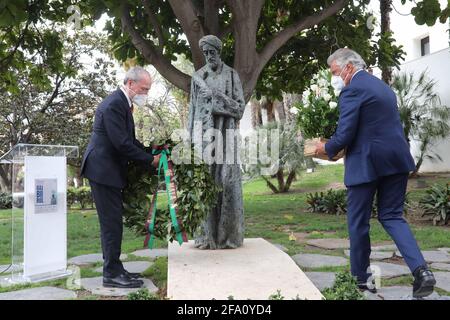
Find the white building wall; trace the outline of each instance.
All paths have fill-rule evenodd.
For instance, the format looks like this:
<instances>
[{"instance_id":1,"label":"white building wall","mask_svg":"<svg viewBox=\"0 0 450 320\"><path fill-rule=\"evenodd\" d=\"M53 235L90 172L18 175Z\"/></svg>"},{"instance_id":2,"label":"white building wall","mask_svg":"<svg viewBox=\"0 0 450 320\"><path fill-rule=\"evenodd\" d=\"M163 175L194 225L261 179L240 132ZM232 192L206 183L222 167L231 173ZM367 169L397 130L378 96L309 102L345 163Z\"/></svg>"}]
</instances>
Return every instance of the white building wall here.
<instances>
[{"instance_id":1,"label":"white building wall","mask_svg":"<svg viewBox=\"0 0 450 320\"><path fill-rule=\"evenodd\" d=\"M450 26L449 21L443 24L437 21L435 25L431 27L424 25L420 26L416 24L412 15L403 15L409 13L412 6L409 2L405 5L402 5L400 0L393 0L395 10L393 10L391 16L391 27L397 44L402 45L403 49L406 53L405 60L398 72L413 72L418 76L423 70L428 70L428 76L436 81L435 88L441 99L441 102L445 105L450 106L450 63L449 30ZM450 171L450 138L438 141L433 150L442 157L442 161L432 162L426 159L419 170L422 172L435 172ZM429 36L430 44L430 54L422 57L421 54L421 39ZM418 145L413 143L412 148L413 155L418 155ZM440 0L441 8L444 8L447 4L447 0Z\"/></svg>"}]
</instances>

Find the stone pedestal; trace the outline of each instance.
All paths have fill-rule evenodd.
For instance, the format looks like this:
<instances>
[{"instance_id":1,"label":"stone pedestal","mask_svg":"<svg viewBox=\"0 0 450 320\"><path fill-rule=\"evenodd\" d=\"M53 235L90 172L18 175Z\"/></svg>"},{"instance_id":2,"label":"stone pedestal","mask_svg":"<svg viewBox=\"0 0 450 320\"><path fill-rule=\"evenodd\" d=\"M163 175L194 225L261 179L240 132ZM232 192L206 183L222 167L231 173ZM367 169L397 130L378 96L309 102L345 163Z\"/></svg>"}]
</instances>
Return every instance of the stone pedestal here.
<instances>
[{"instance_id":1,"label":"stone pedestal","mask_svg":"<svg viewBox=\"0 0 450 320\"><path fill-rule=\"evenodd\" d=\"M169 244L168 273L168 283L167 294L169 299L179 300L183 299L190 300L226 300L231 296L235 299L267 300L271 295L277 294L278 289L285 300L296 299L320 300L324 297L320 292L289 256L270 243L263 239L245 239L243 246L237 249L213 250L201 250L194 247L194 242L190 241L181 246L177 243Z\"/></svg>"}]
</instances>

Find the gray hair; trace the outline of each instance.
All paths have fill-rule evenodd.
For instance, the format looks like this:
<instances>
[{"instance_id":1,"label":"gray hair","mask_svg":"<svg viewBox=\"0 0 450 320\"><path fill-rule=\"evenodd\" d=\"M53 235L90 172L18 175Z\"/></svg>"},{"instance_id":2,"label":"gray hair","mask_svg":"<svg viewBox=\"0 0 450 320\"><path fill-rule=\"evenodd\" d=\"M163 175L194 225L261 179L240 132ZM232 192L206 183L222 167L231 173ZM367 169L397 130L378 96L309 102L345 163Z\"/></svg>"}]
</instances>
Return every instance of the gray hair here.
<instances>
[{"instance_id":1,"label":"gray hair","mask_svg":"<svg viewBox=\"0 0 450 320\"><path fill-rule=\"evenodd\" d=\"M144 74L148 74L149 78L150 76L150 75L148 71L143 68L139 66L135 66L135 67L130 68L126 73L123 84L124 83L125 84L130 80L137 82L141 80L142 79Z\"/></svg>"},{"instance_id":2,"label":"gray hair","mask_svg":"<svg viewBox=\"0 0 450 320\"><path fill-rule=\"evenodd\" d=\"M343 67L349 63L351 63L357 70L366 68L366 63L360 55L356 52L348 48L342 48L337 50L327 58L327 63L330 67L333 61L335 61L338 66L342 68Z\"/></svg>"}]
</instances>

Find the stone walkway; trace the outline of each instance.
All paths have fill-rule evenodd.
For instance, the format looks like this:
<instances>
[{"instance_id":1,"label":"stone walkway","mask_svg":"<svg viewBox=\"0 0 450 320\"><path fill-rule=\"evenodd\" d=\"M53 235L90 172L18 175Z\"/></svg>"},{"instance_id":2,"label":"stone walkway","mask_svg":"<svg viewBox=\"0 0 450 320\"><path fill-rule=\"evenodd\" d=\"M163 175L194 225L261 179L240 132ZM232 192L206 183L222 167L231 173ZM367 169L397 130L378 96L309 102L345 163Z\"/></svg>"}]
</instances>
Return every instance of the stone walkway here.
<instances>
[{"instance_id":1,"label":"stone walkway","mask_svg":"<svg viewBox=\"0 0 450 320\"><path fill-rule=\"evenodd\" d=\"M371 254L371 263L372 273L381 275L381 283L382 287L378 290L377 294L365 293L367 300L412 300L412 286L383 286L383 283L388 279L411 275L411 272L404 262L395 244L373 246ZM302 253L290 257L301 267L309 270L306 274L313 283L322 291L333 286L335 279L335 272L324 272L314 271L318 268L327 268L348 266L348 260L342 256L332 255ZM450 248L439 248L435 250L421 251L433 270L437 281L436 288L450 292L450 272L445 272L450 270ZM315 239L306 241L306 244L322 249L331 253L342 254L342 250L348 247L348 240L331 238L329 239ZM450 300L450 296L440 295L436 291L424 300ZM349 250L343 250L343 255L348 258L350 254Z\"/></svg>"},{"instance_id":2,"label":"stone walkway","mask_svg":"<svg viewBox=\"0 0 450 320\"><path fill-rule=\"evenodd\" d=\"M85 290L91 294L99 296L99 298L106 297L125 297L129 294L145 288L151 293L157 293L159 290L150 279L142 279L145 285L141 288L126 289L116 288L105 288L102 284L103 277L91 277L93 278L67 279L67 286L70 290L54 287L45 286L18 290L2 293L0 293L0 300L52 300L77 299L77 290ZM145 271L153 265L153 260L158 257L167 256L167 249L145 249L136 251L130 254L139 258L138 261L128 261L123 263L126 270L133 273L141 273ZM68 260L68 268L78 267L87 268L102 274L102 267L93 268L94 264L103 262L102 254L97 253L95 254L88 254L75 257ZM2 287L11 286L11 282L7 281L7 277L0 279L0 284ZM129 259L127 254L121 254L121 260Z\"/></svg>"}]
</instances>

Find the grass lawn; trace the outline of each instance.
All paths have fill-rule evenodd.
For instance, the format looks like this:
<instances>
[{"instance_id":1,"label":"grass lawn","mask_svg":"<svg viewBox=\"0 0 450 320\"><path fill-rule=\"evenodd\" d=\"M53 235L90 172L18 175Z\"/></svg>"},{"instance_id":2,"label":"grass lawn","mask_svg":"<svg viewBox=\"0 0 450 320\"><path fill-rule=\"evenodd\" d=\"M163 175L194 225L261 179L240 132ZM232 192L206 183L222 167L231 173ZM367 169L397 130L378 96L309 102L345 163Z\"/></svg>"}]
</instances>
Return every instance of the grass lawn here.
<instances>
[{"instance_id":1,"label":"grass lawn","mask_svg":"<svg viewBox=\"0 0 450 320\"><path fill-rule=\"evenodd\" d=\"M244 200L246 229L245 238L252 238L261 237L271 242L283 245L288 249L288 253L292 255L302 252L313 252L324 253L319 249L305 245L306 239L317 238L348 238L346 219L345 215L337 216L313 213L308 212L305 200L308 192L322 191L331 188L343 188L343 175L344 169L342 165L332 165L330 166L318 166L315 172L311 173L302 172L292 186L290 192L283 194L272 194L262 179L255 180L244 183ZM98 220L95 210L70 210L68 214L68 258L83 254L101 252L99 227ZM450 247L450 226L432 226L431 222L420 221L414 214L410 214L406 217L410 222L413 231L422 249L428 249L442 247ZM11 223L10 210L0 210L0 264L10 264ZM143 247L143 236L137 236L125 227L122 251L129 253ZM371 239L374 244L383 243L391 239L376 219L372 219L371 226ZM162 270L167 263L167 259L159 262L156 269L149 270L146 274L164 286L165 277L160 274ZM410 198L413 202L418 200L424 194L426 189L415 189L416 179L409 180ZM429 186L435 182L445 183L450 180L448 174L425 177ZM156 247L165 247L168 245L162 241L156 241ZM342 255L342 251L327 251L326 254L337 254ZM338 271L343 268L333 268L319 271ZM82 269L83 275L88 275L91 271Z\"/></svg>"}]
</instances>

